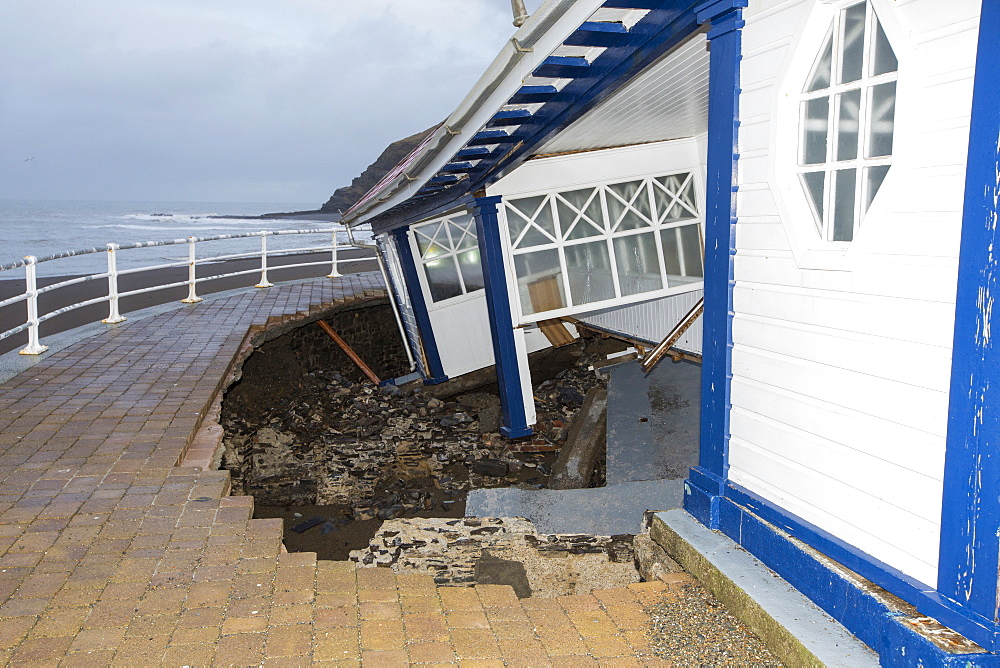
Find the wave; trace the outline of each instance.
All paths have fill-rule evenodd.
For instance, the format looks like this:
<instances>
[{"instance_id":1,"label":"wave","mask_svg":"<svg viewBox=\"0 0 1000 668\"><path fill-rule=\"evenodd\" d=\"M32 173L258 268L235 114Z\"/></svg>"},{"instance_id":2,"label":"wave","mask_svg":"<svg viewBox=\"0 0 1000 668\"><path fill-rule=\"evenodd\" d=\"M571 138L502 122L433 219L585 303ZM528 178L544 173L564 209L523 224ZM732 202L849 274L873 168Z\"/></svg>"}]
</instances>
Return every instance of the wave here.
<instances>
[{"instance_id":1,"label":"wave","mask_svg":"<svg viewBox=\"0 0 1000 668\"><path fill-rule=\"evenodd\" d=\"M211 213L197 214L184 214L154 213L152 214L126 214L121 216L122 219L131 220L153 220L158 221L171 220L179 222L198 222L206 220L259 220L259 218L252 216Z\"/></svg>"},{"instance_id":2,"label":"wave","mask_svg":"<svg viewBox=\"0 0 1000 668\"><path fill-rule=\"evenodd\" d=\"M98 225L81 226L86 229L115 229L138 230L176 233L184 228L180 226L147 225L127 224L104 224ZM236 230L244 232L248 230L245 225L217 224L203 226L216 230ZM188 224L187 228L194 227L194 226ZM249 231L259 231L254 229Z\"/></svg>"}]
</instances>

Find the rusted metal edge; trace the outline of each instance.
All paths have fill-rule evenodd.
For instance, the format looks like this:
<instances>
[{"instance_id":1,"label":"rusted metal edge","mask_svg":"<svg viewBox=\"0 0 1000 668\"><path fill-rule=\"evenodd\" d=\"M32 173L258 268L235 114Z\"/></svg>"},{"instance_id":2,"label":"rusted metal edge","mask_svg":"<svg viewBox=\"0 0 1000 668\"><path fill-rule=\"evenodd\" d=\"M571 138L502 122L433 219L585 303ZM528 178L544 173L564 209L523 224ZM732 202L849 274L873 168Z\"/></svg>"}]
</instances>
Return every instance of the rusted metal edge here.
<instances>
[{"instance_id":1,"label":"rusted metal edge","mask_svg":"<svg viewBox=\"0 0 1000 668\"><path fill-rule=\"evenodd\" d=\"M643 371L648 373L668 352L676 343L684 333L704 311L704 298L700 298L696 303L681 319L659 344L644 357L641 363Z\"/></svg>"}]
</instances>

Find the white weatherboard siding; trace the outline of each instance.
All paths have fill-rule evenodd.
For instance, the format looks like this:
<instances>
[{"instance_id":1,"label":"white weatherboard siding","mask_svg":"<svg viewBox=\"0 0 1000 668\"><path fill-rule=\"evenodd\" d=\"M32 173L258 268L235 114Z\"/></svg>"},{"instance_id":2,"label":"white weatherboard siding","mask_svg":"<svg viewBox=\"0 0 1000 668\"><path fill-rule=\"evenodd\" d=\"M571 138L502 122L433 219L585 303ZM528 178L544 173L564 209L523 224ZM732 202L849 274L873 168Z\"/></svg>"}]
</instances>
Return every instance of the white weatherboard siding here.
<instances>
[{"instance_id":1,"label":"white weatherboard siding","mask_svg":"<svg viewBox=\"0 0 1000 668\"><path fill-rule=\"evenodd\" d=\"M596 327L653 343L660 342L703 296L703 290L699 289L655 300L581 315L578 320ZM680 338L675 347L685 351L702 354L702 322L700 317Z\"/></svg>"},{"instance_id":2,"label":"white weatherboard siding","mask_svg":"<svg viewBox=\"0 0 1000 668\"><path fill-rule=\"evenodd\" d=\"M490 326L484 291L478 291L470 295L449 300L439 305L430 304L428 310L444 371L450 378L493 365L494 359ZM549 342L538 329L528 329L525 333L527 349L529 353L550 347Z\"/></svg>"},{"instance_id":3,"label":"white weatherboard siding","mask_svg":"<svg viewBox=\"0 0 1000 668\"><path fill-rule=\"evenodd\" d=\"M780 145L798 141L794 120L798 102L790 98L802 84L785 78L813 61L820 42L809 37L820 4L814 0L750 0L743 37L739 179L730 457L731 480L921 582L933 584L936 578L956 277L978 14L977 0L872 0L900 61L892 169L849 249L831 254L821 247L813 221L794 216L794 165L779 164Z\"/></svg>"}]
</instances>

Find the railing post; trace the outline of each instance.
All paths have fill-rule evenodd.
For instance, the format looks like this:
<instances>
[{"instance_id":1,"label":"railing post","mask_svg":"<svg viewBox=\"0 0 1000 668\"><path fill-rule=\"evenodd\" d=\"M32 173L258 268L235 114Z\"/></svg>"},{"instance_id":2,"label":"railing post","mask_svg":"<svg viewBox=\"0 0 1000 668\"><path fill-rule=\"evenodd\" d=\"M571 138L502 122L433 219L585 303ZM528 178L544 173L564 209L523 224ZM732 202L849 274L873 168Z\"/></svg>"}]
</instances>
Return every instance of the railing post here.
<instances>
[{"instance_id":1,"label":"railing post","mask_svg":"<svg viewBox=\"0 0 1000 668\"><path fill-rule=\"evenodd\" d=\"M198 297L196 293L196 258L195 249L196 237L190 236L188 239L188 257L189 275L188 279L189 291L187 298L183 299L181 303L196 303L202 301L202 298Z\"/></svg>"},{"instance_id":2,"label":"railing post","mask_svg":"<svg viewBox=\"0 0 1000 668\"><path fill-rule=\"evenodd\" d=\"M46 351L48 347L40 344L39 337L39 329L37 299L36 258L30 255L25 257L26 294L28 334L29 339L27 347L18 352L23 355L37 355Z\"/></svg>"},{"instance_id":3,"label":"railing post","mask_svg":"<svg viewBox=\"0 0 1000 668\"><path fill-rule=\"evenodd\" d=\"M267 274L268 270L268 265L267 236L271 233L267 231L261 231L261 278L259 283L253 286L257 288L267 288L272 287L272 283L269 282Z\"/></svg>"},{"instance_id":4,"label":"railing post","mask_svg":"<svg viewBox=\"0 0 1000 668\"><path fill-rule=\"evenodd\" d=\"M332 234L331 251L332 249L332 266L331 273L326 276L328 278L338 278L342 276L338 269L338 254L337 233L335 230Z\"/></svg>"},{"instance_id":5,"label":"railing post","mask_svg":"<svg viewBox=\"0 0 1000 668\"><path fill-rule=\"evenodd\" d=\"M127 319L119 313L119 307L118 275L116 257L116 252L119 248L118 244L112 243L107 244L108 260L108 269L109 301L110 307L109 316L101 322L108 324L114 324L122 322Z\"/></svg>"}]
</instances>

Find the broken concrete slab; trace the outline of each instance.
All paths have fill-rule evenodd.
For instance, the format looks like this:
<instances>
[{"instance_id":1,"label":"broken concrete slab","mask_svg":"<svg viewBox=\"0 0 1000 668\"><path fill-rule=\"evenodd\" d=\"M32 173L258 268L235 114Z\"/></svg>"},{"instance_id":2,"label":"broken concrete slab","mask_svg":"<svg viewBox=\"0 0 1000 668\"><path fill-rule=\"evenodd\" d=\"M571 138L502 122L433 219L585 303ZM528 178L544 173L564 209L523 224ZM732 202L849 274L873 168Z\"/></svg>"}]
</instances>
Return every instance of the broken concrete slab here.
<instances>
[{"instance_id":1,"label":"broken concrete slab","mask_svg":"<svg viewBox=\"0 0 1000 668\"><path fill-rule=\"evenodd\" d=\"M607 484L611 485L634 481L662 479L680 480L687 477L688 470L698 464L698 451L700 408L700 365L688 362L672 362L663 361L646 375L638 362L627 362L611 368L608 390L607 455Z\"/></svg>"},{"instance_id":2,"label":"broken concrete slab","mask_svg":"<svg viewBox=\"0 0 1000 668\"><path fill-rule=\"evenodd\" d=\"M481 517L522 517L528 519L543 533L583 533L597 535L635 534L641 531L644 511L649 510L666 510L681 507L683 499L683 481L658 480L633 482L599 488L560 490L527 490L515 488L480 489L470 491L466 508L467 515Z\"/></svg>"},{"instance_id":3,"label":"broken concrete slab","mask_svg":"<svg viewBox=\"0 0 1000 668\"><path fill-rule=\"evenodd\" d=\"M572 423L566 440L554 465L549 484L550 489L579 489L588 487L596 459L602 451L606 437L607 413L607 391L600 387L595 387L587 392L580 411Z\"/></svg>"}]
</instances>

